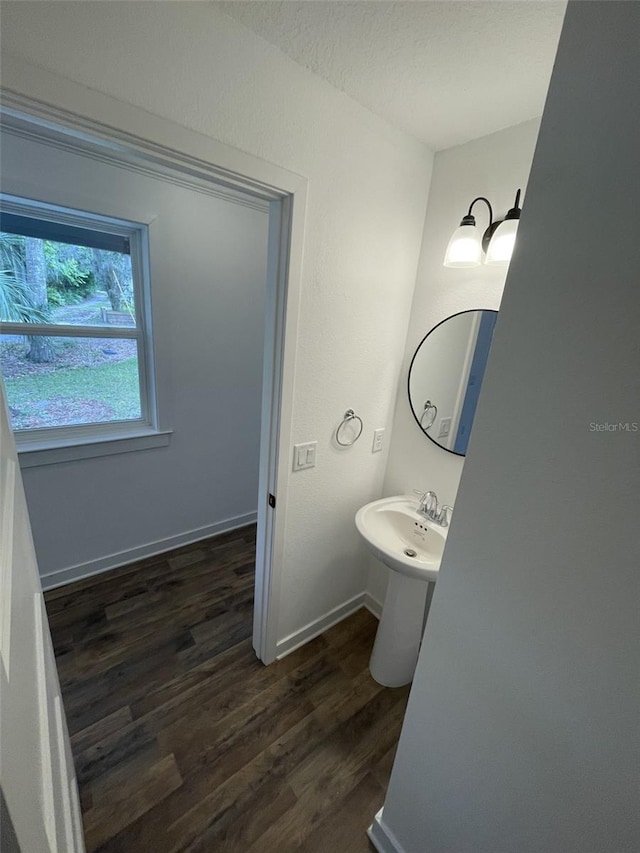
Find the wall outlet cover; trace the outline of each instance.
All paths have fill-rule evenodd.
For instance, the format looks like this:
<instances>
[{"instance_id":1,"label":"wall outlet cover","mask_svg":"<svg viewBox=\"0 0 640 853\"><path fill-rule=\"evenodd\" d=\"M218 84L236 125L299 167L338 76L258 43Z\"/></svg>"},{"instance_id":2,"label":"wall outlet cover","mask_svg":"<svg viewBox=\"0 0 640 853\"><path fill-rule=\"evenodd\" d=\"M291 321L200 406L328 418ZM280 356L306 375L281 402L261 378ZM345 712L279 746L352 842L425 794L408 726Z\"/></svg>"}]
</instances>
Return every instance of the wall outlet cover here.
<instances>
[{"instance_id":1,"label":"wall outlet cover","mask_svg":"<svg viewBox=\"0 0 640 853\"><path fill-rule=\"evenodd\" d=\"M440 422L440 426L439 430L438 437L446 437L450 434L452 417L443 417Z\"/></svg>"}]
</instances>

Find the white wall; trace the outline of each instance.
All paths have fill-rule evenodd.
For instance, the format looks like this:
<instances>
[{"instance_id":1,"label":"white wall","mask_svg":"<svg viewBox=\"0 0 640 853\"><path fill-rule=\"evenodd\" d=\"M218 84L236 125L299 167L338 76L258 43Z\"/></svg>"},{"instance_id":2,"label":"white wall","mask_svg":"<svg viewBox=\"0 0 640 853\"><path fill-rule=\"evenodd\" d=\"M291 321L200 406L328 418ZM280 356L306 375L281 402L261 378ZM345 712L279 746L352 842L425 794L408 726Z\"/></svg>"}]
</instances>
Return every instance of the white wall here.
<instances>
[{"instance_id":1,"label":"white wall","mask_svg":"<svg viewBox=\"0 0 640 853\"><path fill-rule=\"evenodd\" d=\"M284 638L365 589L368 563L353 522L356 508L381 494L387 453L371 454L372 429L390 427L418 258L432 159L428 150L282 55L280 51L220 12L212 3L4 3L2 10L2 48L40 66L206 134L308 178L309 185L295 388L294 441L318 440L317 468L291 475L286 521L286 549L282 571L282 619L277 633ZM363 417L366 427L362 440L347 453L332 446L332 433L349 406Z\"/></svg>"},{"instance_id":2,"label":"white wall","mask_svg":"<svg viewBox=\"0 0 640 853\"><path fill-rule=\"evenodd\" d=\"M449 238L475 197L486 196L494 207L494 216L501 219L514 202L516 189L521 187L525 193L539 126L539 120L524 123L436 154L424 228L423 240L400 381L398 386L393 419L393 431L383 489L383 495L411 493L413 489L435 490L441 503L454 504L465 459L438 448L422 434L412 416L407 395L406 378L414 351L426 333L445 318L461 311L475 309L498 309L504 288L505 271L498 267L482 266L470 269L446 269L442 263ZM388 572L371 558L368 589L377 600L383 601ZM489 223L486 205L480 203L473 208L479 229Z\"/></svg>"},{"instance_id":3,"label":"white wall","mask_svg":"<svg viewBox=\"0 0 640 853\"><path fill-rule=\"evenodd\" d=\"M407 371L416 348L426 333L443 319L461 311L483 308L499 309L505 282L505 269L498 267L482 266L469 269L444 268L443 261L448 240L475 197L486 196L492 204L495 218L502 218L513 203L517 188L522 187L524 197L540 121L533 120L436 154L423 235L423 240L406 344L403 369ZM394 416L394 430L384 487L387 494L402 493L413 488L435 489L444 502L452 504L455 499L464 460L437 448L421 434L411 415L405 383L399 385ZM482 230L488 222L486 206L480 203L473 207L478 226Z\"/></svg>"},{"instance_id":4,"label":"white wall","mask_svg":"<svg viewBox=\"0 0 640 853\"><path fill-rule=\"evenodd\" d=\"M209 193L3 132L1 158L4 192L139 222L151 222L149 233L154 342L160 428L174 430L168 447L24 469L23 476L43 581L49 585L137 557L137 549L162 550L183 534L206 535L221 526L253 521L257 504L268 225L268 212L213 196Z\"/></svg>"},{"instance_id":5,"label":"white wall","mask_svg":"<svg viewBox=\"0 0 640 853\"><path fill-rule=\"evenodd\" d=\"M633 109L640 72L640 6L636 3L570 2L532 170L516 256L512 263L453 523L436 590L382 819L406 853L454 850L458 853L623 853L640 849L638 709L640 705L639 647L638 496L640 489L640 432L592 431L591 423L639 422L640 243L636 232L636 199L631 187L638 181L639 112ZM505 432L495 435L492 413L503 416Z\"/></svg>"}]
</instances>

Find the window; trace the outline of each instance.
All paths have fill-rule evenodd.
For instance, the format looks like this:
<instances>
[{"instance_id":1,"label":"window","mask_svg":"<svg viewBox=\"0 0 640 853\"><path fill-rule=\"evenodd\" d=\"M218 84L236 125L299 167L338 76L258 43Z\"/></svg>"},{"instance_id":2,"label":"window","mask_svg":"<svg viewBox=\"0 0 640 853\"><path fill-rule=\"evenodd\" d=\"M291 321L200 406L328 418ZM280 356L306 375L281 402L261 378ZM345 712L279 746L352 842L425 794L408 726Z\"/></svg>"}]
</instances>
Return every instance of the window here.
<instances>
[{"instance_id":1,"label":"window","mask_svg":"<svg viewBox=\"0 0 640 853\"><path fill-rule=\"evenodd\" d=\"M155 417L149 335L149 298L142 270L146 268L146 228L140 225L2 197L0 209L0 367L5 385L9 412L19 449L39 449L130 437L155 430Z\"/></svg>"}]
</instances>

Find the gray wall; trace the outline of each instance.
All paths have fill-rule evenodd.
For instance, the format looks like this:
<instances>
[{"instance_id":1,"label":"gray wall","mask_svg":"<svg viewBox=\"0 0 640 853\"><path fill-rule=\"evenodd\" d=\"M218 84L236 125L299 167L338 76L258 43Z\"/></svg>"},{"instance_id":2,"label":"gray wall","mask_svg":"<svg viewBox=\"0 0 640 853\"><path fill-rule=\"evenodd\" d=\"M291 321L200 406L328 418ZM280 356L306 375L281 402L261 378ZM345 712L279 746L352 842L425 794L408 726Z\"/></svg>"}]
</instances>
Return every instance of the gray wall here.
<instances>
[{"instance_id":1,"label":"gray wall","mask_svg":"<svg viewBox=\"0 0 640 853\"><path fill-rule=\"evenodd\" d=\"M69 576L51 574L77 565L77 574L128 561L142 552L170 548L176 536L199 537L239 520L252 520L257 502L268 213L213 196L209 193L4 133L2 149L3 190L16 194L135 221L150 222L151 284L160 426L174 430L168 447L25 469L23 476L42 580L54 584Z\"/></svg>"},{"instance_id":2,"label":"gray wall","mask_svg":"<svg viewBox=\"0 0 640 853\"><path fill-rule=\"evenodd\" d=\"M640 813L638 807L639 728L638 495L640 487L640 432L594 431L590 424L640 421L639 398L640 330L640 242L636 234L640 114L638 110L640 3L570 3L535 155L517 251L511 264L485 385L458 496L456 512L436 591L382 819L407 853L590 853L618 853L640 849ZM498 435L494 428L494 413L501 415L506 428Z\"/></svg>"}]
</instances>

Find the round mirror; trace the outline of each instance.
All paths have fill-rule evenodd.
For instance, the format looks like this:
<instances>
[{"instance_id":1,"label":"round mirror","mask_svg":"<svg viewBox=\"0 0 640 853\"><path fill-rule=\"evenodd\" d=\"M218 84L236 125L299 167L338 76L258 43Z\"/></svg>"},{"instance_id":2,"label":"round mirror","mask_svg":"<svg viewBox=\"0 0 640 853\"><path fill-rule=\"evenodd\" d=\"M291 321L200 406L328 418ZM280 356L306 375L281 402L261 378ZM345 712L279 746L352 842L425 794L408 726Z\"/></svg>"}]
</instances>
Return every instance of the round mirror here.
<instances>
[{"instance_id":1,"label":"round mirror","mask_svg":"<svg viewBox=\"0 0 640 853\"><path fill-rule=\"evenodd\" d=\"M414 355L409 369L408 390L411 409L421 431L438 446L457 455L465 456L497 318L497 310L468 310L447 318L432 329L421 342Z\"/></svg>"}]
</instances>

